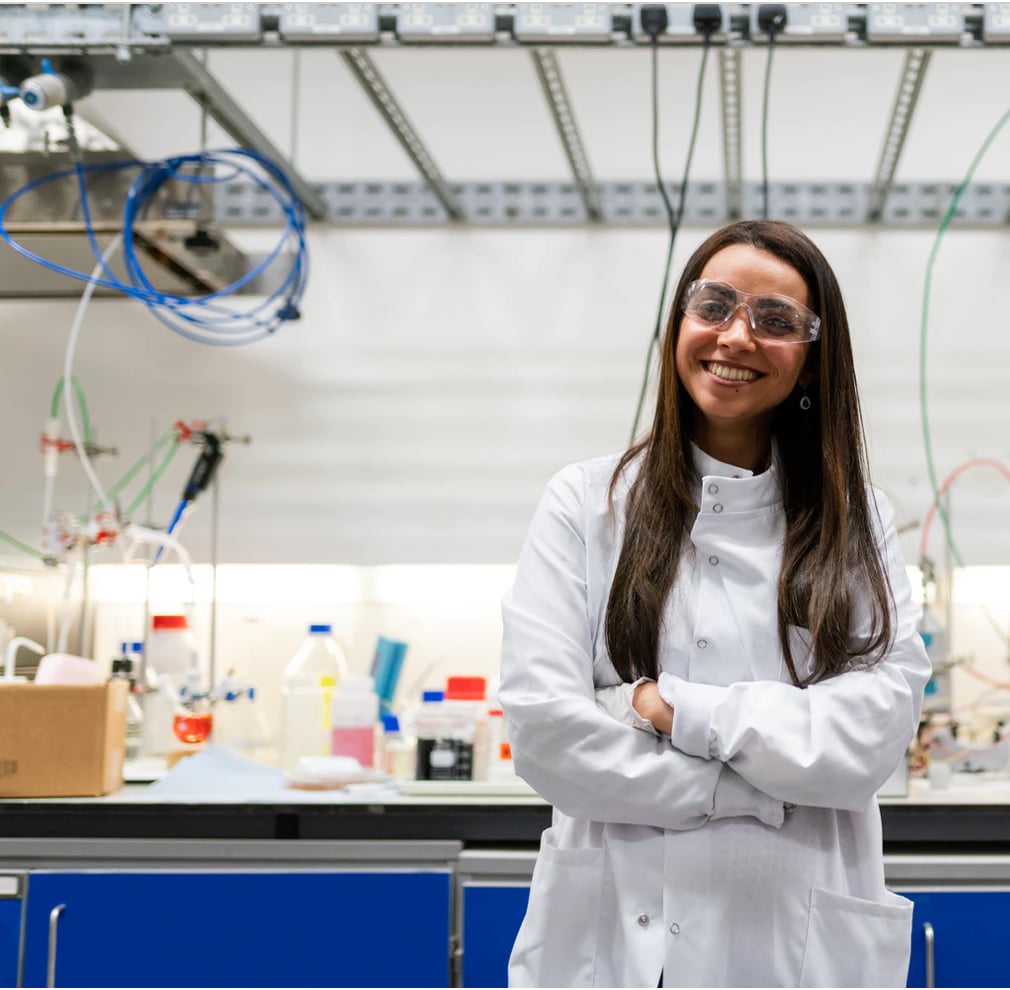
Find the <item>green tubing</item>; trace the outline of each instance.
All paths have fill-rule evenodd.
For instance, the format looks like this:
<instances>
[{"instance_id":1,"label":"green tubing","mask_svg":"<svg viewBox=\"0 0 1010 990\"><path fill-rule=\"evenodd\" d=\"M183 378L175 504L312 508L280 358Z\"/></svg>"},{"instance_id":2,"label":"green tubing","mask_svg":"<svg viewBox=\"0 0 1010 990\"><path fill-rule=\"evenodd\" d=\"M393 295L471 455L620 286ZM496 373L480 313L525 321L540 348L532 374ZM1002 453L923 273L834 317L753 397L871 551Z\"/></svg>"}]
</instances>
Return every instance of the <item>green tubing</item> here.
<instances>
[{"instance_id":1,"label":"green tubing","mask_svg":"<svg viewBox=\"0 0 1010 990\"><path fill-rule=\"evenodd\" d=\"M92 434L89 413L82 389L76 377L71 377L71 383L76 397L81 418L81 424L84 442L89 445L92 441ZM50 411L50 417L56 419L59 415L59 404L64 388L64 380L62 376L58 381L53 394Z\"/></svg>"},{"instance_id":2,"label":"green tubing","mask_svg":"<svg viewBox=\"0 0 1010 990\"><path fill-rule=\"evenodd\" d=\"M164 434L154 442L151 450L137 461L116 484L109 489L107 494L110 499L114 499L122 490L137 474L152 457L158 451L167 443L177 438L177 432L173 429ZM101 507L101 503L97 503L92 511L96 511Z\"/></svg>"},{"instance_id":3,"label":"green tubing","mask_svg":"<svg viewBox=\"0 0 1010 990\"><path fill-rule=\"evenodd\" d=\"M148 496L171 462L180 447L179 443L173 443L162 461L155 470L148 482L130 505L125 512L126 518L131 518L133 514L141 504Z\"/></svg>"},{"instance_id":4,"label":"green tubing","mask_svg":"<svg viewBox=\"0 0 1010 990\"><path fill-rule=\"evenodd\" d=\"M982 159L999 133L1010 118L1010 110L1007 110L989 133L974 157L964 178L956 189L939 227L927 262L924 281L919 358L919 390L921 419L927 466L933 500L942 523L946 542L956 566L964 567L963 558L954 540L948 516L942 503L935 469L929 424L926 379L926 349L929 307L933 270L941 242L955 214L959 202ZM1006 643L1007 633L983 605L982 610L1002 642Z\"/></svg>"},{"instance_id":5,"label":"green tubing","mask_svg":"<svg viewBox=\"0 0 1010 990\"><path fill-rule=\"evenodd\" d=\"M921 419L927 466L933 498L944 529L946 541L957 566L964 566L961 555L953 539L948 517L941 500L934 462L928 414L926 379L926 348L929 307L933 269L941 241L955 214L959 202L970 182L977 167L998 134L1010 118L1010 109L1003 115L990 132L976 154L964 178L957 188L939 227L930 253L925 272L921 326L919 365L919 386Z\"/></svg>"},{"instance_id":6,"label":"green tubing","mask_svg":"<svg viewBox=\"0 0 1010 990\"><path fill-rule=\"evenodd\" d=\"M38 559L45 561L47 558L43 552L31 547L12 536L0 530L0 538L12 546L21 551Z\"/></svg>"}]
</instances>

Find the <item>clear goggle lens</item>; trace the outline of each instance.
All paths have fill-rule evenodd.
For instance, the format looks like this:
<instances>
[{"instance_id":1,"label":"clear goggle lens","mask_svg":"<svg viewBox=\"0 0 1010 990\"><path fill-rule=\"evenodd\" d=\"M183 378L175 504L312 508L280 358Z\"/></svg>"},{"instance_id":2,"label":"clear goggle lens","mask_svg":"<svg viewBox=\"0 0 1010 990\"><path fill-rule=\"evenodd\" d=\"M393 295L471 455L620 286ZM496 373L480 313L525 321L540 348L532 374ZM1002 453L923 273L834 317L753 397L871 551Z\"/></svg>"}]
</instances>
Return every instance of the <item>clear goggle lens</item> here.
<instances>
[{"instance_id":1,"label":"clear goggle lens","mask_svg":"<svg viewBox=\"0 0 1010 990\"><path fill-rule=\"evenodd\" d=\"M758 295L743 292L726 283L704 279L688 285L683 311L701 324L714 328L728 324L741 306L747 311L752 332L756 336L764 339L785 342L809 342L817 339L821 320L802 304L788 296L774 295Z\"/></svg>"}]
</instances>

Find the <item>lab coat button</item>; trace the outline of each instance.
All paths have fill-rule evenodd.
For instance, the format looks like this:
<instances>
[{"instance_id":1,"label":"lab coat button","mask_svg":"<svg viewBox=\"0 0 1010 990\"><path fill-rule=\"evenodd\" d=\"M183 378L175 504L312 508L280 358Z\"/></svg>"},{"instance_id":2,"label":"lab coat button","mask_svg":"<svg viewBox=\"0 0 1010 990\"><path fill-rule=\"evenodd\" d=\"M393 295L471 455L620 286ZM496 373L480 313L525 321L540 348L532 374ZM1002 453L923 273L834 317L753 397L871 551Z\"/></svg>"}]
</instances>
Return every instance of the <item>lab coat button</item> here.
<instances>
[{"instance_id":1,"label":"lab coat button","mask_svg":"<svg viewBox=\"0 0 1010 990\"><path fill-rule=\"evenodd\" d=\"M643 927L647 927L650 920L648 914L640 914L637 919L638 924Z\"/></svg>"},{"instance_id":2,"label":"lab coat button","mask_svg":"<svg viewBox=\"0 0 1010 990\"><path fill-rule=\"evenodd\" d=\"M721 513L723 510L723 505L719 503L713 504L712 511L715 513Z\"/></svg>"},{"instance_id":3,"label":"lab coat button","mask_svg":"<svg viewBox=\"0 0 1010 990\"><path fill-rule=\"evenodd\" d=\"M678 935L680 931L680 927L678 923L673 923L670 927L670 933L674 935Z\"/></svg>"},{"instance_id":4,"label":"lab coat button","mask_svg":"<svg viewBox=\"0 0 1010 990\"><path fill-rule=\"evenodd\" d=\"M708 492L713 495L718 493L719 489L717 485L713 483L708 486Z\"/></svg>"},{"instance_id":5,"label":"lab coat button","mask_svg":"<svg viewBox=\"0 0 1010 990\"><path fill-rule=\"evenodd\" d=\"M713 555L709 557L709 561L710 565L715 566L719 564L719 559L717 555Z\"/></svg>"},{"instance_id":6,"label":"lab coat button","mask_svg":"<svg viewBox=\"0 0 1010 990\"><path fill-rule=\"evenodd\" d=\"M709 645L706 639L702 638L697 641L697 645L699 649L705 649Z\"/></svg>"}]
</instances>

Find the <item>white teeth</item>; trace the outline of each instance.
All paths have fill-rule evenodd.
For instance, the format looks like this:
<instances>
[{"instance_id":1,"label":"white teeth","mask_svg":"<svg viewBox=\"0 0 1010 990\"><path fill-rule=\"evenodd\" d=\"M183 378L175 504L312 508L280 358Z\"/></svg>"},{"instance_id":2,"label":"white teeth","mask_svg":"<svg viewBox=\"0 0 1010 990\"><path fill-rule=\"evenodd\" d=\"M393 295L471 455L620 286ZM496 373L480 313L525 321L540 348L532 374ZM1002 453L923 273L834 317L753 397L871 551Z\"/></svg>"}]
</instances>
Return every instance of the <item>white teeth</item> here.
<instances>
[{"instance_id":1,"label":"white teeth","mask_svg":"<svg viewBox=\"0 0 1010 990\"><path fill-rule=\"evenodd\" d=\"M756 380L759 376L756 372L746 369L735 368L711 362L706 365L709 371L722 379L732 381L751 381Z\"/></svg>"}]
</instances>

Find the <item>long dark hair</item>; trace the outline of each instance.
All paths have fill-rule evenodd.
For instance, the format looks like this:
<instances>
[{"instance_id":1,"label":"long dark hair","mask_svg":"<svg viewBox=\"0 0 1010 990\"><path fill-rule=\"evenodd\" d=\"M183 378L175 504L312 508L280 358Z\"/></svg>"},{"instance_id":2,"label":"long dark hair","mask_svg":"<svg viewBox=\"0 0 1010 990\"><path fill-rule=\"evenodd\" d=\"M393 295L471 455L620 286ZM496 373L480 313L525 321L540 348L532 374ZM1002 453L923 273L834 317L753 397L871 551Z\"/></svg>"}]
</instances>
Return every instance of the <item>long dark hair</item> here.
<instances>
[{"instance_id":1,"label":"long dark hair","mask_svg":"<svg viewBox=\"0 0 1010 990\"><path fill-rule=\"evenodd\" d=\"M821 317L821 331L807 362L809 410L798 409L799 389L777 409L771 428L777 443L787 527L778 586L778 636L792 683L803 686L856 666L870 666L884 655L892 642L891 597L888 579L876 545L867 488L868 471L848 324L841 292L832 269L817 247L796 227L776 221L756 220L737 222L712 234L688 260L674 296L662 346L658 397L651 432L623 454L610 483L611 507L619 477L638 458L640 469L627 494L624 537L609 598L605 626L607 647L614 666L624 681L659 676L658 652L664 606L678 572L680 557L698 510L694 495L697 479L689 448L695 405L677 375L675 356L686 289L715 254L732 244L745 244L769 253L792 266L803 278L809 291L809 307ZM855 588L865 589L873 618L869 640L850 650L849 631L852 595ZM787 634L791 624L809 629L815 665L807 678L798 677Z\"/></svg>"}]
</instances>

